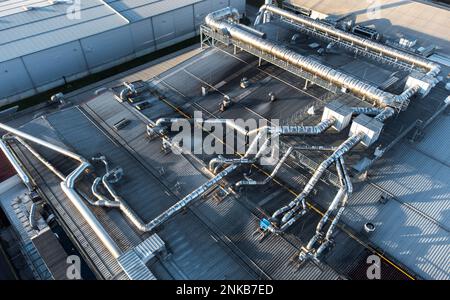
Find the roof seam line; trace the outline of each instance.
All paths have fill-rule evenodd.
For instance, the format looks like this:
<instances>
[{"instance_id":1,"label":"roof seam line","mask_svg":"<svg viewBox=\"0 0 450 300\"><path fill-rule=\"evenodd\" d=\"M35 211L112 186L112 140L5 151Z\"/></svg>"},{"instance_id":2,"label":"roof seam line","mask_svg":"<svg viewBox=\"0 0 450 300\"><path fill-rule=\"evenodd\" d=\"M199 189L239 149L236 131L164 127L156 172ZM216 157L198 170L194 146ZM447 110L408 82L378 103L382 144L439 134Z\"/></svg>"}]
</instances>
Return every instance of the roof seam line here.
<instances>
[{"instance_id":1,"label":"roof seam line","mask_svg":"<svg viewBox=\"0 0 450 300\"><path fill-rule=\"evenodd\" d=\"M117 15L127 22L127 24L130 24L130 22L127 18L114 8L108 3L104 0L100 0L103 4L111 10Z\"/></svg>"}]
</instances>

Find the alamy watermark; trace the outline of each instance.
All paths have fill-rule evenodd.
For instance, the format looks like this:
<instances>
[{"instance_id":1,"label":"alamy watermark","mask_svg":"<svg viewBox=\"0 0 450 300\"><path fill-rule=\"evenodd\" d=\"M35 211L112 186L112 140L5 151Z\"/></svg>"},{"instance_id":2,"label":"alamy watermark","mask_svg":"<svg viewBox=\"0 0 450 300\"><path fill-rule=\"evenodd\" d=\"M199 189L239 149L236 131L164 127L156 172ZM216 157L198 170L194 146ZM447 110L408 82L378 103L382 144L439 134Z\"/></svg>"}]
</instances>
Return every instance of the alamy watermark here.
<instances>
[{"instance_id":1,"label":"alamy watermark","mask_svg":"<svg viewBox=\"0 0 450 300\"><path fill-rule=\"evenodd\" d=\"M82 279L81 274L81 260L79 256L75 255L71 255L67 257L66 262L67 263L66 276L68 280L80 280Z\"/></svg>"},{"instance_id":2,"label":"alamy watermark","mask_svg":"<svg viewBox=\"0 0 450 300\"><path fill-rule=\"evenodd\" d=\"M381 17L381 8L382 2L379 0L366 0L369 5L366 11L367 18L372 20L375 19L380 19Z\"/></svg>"},{"instance_id":3,"label":"alamy watermark","mask_svg":"<svg viewBox=\"0 0 450 300\"><path fill-rule=\"evenodd\" d=\"M170 126L168 126L171 134L175 134L170 140L170 146L173 153L178 155L192 153L196 155L222 155L224 154L233 155L237 153L249 158L257 156L261 165L274 165L279 159L279 135L275 133L271 129L279 127L279 120L273 119L269 121L265 119L234 119L204 119L201 112L195 111L193 120L183 119L170 120Z\"/></svg>"},{"instance_id":4,"label":"alamy watermark","mask_svg":"<svg viewBox=\"0 0 450 300\"><path fill-rule=\"evenodd\" d=\"M67 8L66 13L67 18L71 20L77 20L81 19L81 0L72 0L66 2L72 4Z\"/></svg>"},{"instance_id":5,"label":"alamy watermark","mask_svg":"<svg viewBox=\"0 0 450 300\"><path fill-rule=\"evenodd\" d=\"M379 256L375 255L369 255L366 261L369 266L366 272L367 278L371 280L377 279L376 280L382 279L381 278L381 260Z\"/></svg>"}]
</instances>

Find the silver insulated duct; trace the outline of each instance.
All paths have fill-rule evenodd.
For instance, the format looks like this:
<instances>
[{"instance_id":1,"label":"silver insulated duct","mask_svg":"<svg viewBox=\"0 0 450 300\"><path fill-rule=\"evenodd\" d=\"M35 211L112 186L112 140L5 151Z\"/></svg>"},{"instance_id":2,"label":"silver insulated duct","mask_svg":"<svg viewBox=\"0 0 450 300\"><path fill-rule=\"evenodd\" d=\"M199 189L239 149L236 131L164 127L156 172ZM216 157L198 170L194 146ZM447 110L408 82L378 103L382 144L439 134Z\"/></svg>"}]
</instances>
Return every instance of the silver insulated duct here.
<instances>
[{"instance_id":1,"label":"silver insulated duct","mask_svg":"<svg viewBox=\"0 0 450 300\"><path fill-rule=\"evenodd\" d=\"M264 15L269 12L282 17L290 21L311 29L315 31L321 32L338 40L345 40L353 45L357 45L365 49L391 58L397 60L407 63L411 65L420 67L428 71L427 75L434 77L438 75L440 71L440 66L437 64L427 59L401 51L388 46L353 34L339 29L311 18L304 16L295 14L272 5L263 5L260 10L260 15Z\"/></svg>"},{"instance_id":2,"label":"silver insulated duct","mask_svg":"<svg viewBox=\"0 0 450 300\"><path fill-rule=\"evenodd\" d=\"M261 51L269 54L280 60L317 76L340 87L364 98L373 101L382 107L391 106L399 108L403 108L404 95L395 95L384 91L366 82L322 64L315 59L308 57L302 55L285 47L259 37L251 33L240 28L236 23L237 21L238 11L229 7L212 13L210 13L205 19L206 24L212 29L218 32L229 35L232 39L236 39ZM231 18L232 22L226 20ZM284 10L279 11L284 12Z\"/></svg>"},{"instance_id":3,"label":"silver insulated duct","mask_svg":"<svg viewBox=\"0 0 450 300\"><path fill-rule=\"evenodd\" d=\"M69 199L105 246L115 258L119 257L121 251L117 244L112 239L89 208L84 203L80 195L75 188L75 184L80 177L84 174L87 169L92 168L89 162L81 156L68 150L33 136L4 124L0 123L0 128L15 136L34 143L73 159L80 163L76 169L62 181L60 185L64 193ZM38 157L38 159L42 159L42 157Z\"/></svg>"}]
</instances>

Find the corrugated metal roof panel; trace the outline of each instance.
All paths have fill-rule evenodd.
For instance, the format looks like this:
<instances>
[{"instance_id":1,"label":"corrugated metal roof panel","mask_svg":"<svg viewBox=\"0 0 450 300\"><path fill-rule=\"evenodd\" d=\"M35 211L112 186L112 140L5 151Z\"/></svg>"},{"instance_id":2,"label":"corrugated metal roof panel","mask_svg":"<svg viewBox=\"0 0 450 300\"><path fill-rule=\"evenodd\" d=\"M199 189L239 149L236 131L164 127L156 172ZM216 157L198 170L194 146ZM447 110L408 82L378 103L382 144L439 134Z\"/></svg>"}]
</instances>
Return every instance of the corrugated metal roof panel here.
<instances>
[{"instance_id":1,"label":"corrugated metal roof panel","mask_svg":"<svg viewBox=\"0 0 450 300\"><path fill-rule=\"evenodd\" d=\"M160 262L170 270L171 277L178 280L195 279L199 280L250 279L257 279L256 275L248 267L244 267L242 261L235 256L231 254L231 250L224 246L220 239L211 232L208 227L201 223L189 209L187 212L176 215L172 219L165 223L158 234L163 238L170 252L170 256ZM160 273L156 273L159 279Z\"/></svg>"},{"instance_id":2,"label":"corrugated metal roof panel","mask_svg":"<svg viewBox=\"0 0 450 300\"><path fill-rule=\"evenodd\" d=\"M0 6L0 61L5 61L40 51L48 48L55 47L73 41L90 36L122 26L128 23L120 14L109 8L106 4L99 0L80 1L80 19L73 15L69 15L72 4L60 4L43 7L27 11L22 8L23 5L43 5L49 1L7 1Z\"/></svg>"},{"instance_id":3,"label":"corrugated metal roof panel","mask_svg":"<svg viewBox=\"0 0 450 300\"><path fill-rule=\"evenodd\" d=\"M234 244L262 269L266 273L273 279L336 279L339 275L326 265L322 271L315 265L311 263L302 266L298 272L295 272L296 268L290 262L290 258L299 251L288 242L280 236L274 235L270 235L260 243L254 235L259 220L254 216L237 201L229 198L219 203L212 201L208 201L199 206L199 210L226 234Z\"/></svg>"},{"instance_id":4,"label":"corrugated metal roof panel","mask_svg":"<svg viewBox=\"0 0 450 300\"><path fill-rule=\"evenodd\" d=\"M418 166L422 166L426 169L429 161L418 158L414 161L414 150L403 144L396 148L394 153L390 153L374 171L376 175L369 177L382 187L381 188L365 182L355 184L355 190L349 201L348 207L343 216L343 221L356 230L362 232L365 222L371 222L375 224L376 228L375 232L369 236L370 241L421 277L429 279L448 279L450 272L448 261L450 250L450 235L447 229L449 225L447 212L448 200L440 199L448 195L449 187L448 182L438 181L429 185L426 175ZM383 188L394 195L394 199L390 199L386 204L379 202L380 196L384 194ZM441 184L440 188L435 184Z\"/></svg>"},{"instance_id":5,"label":"corrugated metal roof panel","mask_svg":"<svg viewBox=\"0 0 450 300\"><path fill-rule=\"evenodd\" d=\"M156 277L152 273L142 261L134 250L131 250L118 257L118 261L122 268L128 276L130 280L156 280Z\"/></svg>"},{"instance_id":6,"label":"corrugated metal roof panel","mask_svg":"<svg viewBox=\"0 0 450 300\"><path fill-rule=\"evenodd\" d=\"M165 244L163 240L156 234L154 234L150 236L150 237L146 239L137 246L134 249L134 250L140 258L141 260L146 261L147 261L153 257L154 257L155 253L161 251L165 248Z\"/></svg>"},{"instance_id":7,"label":"corrugated metal roof panel","mask_svg":"<svg viewBox=\"0 0 450 300\"><path fill-rule=\"evenodd\" d=\"M439 222L445 227L450 228L450 216L441 212L450 210L450 183L448 179L450 176L450 168L436 160L404 144L398 146L391 155L387 156L384 163L375 169L371 177L371 181L380 186L391 193L401 201L410 205Z\"/></svg>"},{"instance_id":8,"label":"corrugated metal roof panel","mask_svg":"<svg viewBox=\"0 0 450 300\"><path fill-rule=\"evenodd\" d=\"M449 136L450 128L450 116L445 114L440 116L426 129L425 134L423 140L415 148L430 156L440 161L450 165L450 140Z\"/></svg>"},{"instance_id":9,"label":"corrugated metal roof panel","mask_svg":"<svg viewBox=\"0 0 450 300\"><path fill-rule=\"evenodd\" d=\"M176 0L178 1L169 0L106 0L109 4L124 16L132 22L158 15L166 12L180 8L200 2L204 0Z\"/></svg>"}]
</instances>

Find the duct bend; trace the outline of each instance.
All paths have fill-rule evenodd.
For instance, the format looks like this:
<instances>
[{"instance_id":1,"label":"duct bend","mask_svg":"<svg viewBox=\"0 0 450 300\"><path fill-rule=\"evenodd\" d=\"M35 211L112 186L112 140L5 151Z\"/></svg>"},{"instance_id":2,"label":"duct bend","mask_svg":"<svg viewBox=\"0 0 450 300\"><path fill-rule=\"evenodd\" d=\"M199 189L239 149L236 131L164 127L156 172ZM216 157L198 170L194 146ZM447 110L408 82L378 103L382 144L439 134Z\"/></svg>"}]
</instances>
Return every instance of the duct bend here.
<instances>
[{"instance_id":1,"label":"duct bend","mask_svg":"<svg viewBox=\"0 0 450 300\"><path fill-rule=\"evenodd\" d=\"M373 118L381 122L383 122L389 118L390 118L395 114L395 110L394 109L390 107L386 107L385 109L376 116Z\"/></svg>"},{"instance_id":2,"label":"duct bend","mask_svg":"<svg viewBox=\"0 0 450 300\"><path fill-rule=\"evenodd\" d=\"M346 190L346 193L340 205L340 207L327 232L324 237L324 241L321 245L317 250L315 254L316 258L320 257L324 250L329 246L331 242L331 238L335 228L341 217L348 203L348 199L349 199L353 192L353 186L350 178L345 168L345 162L342 156L340 159L340 164L342 168L344 174Z\"/></svg>"},{"instance_id":3,"label":"duct bend","mask_svg":"<svg viewBox=\"0 0 450 300\"><path fill-rule=\"evenodd\" d=\"M101 177L97 177L94 181L92 185L91 190L92 193L98 200L94 202L90 201L89 202L90 204L95 206L112 207L120 207L120 203L118 202L112 201L103 196L98 190L98 187L101 181Z\"/></svg>"},{"instance_id":4,"label":"duct bend","mask_svg":"<svg viewBox=\"0 0 450 300\"><path fill-rule=\"evenodd\" d=\"M271 174L262 181L257 181L249 179L240 181L235 184L238 187L248 185L264 185L271 181L275 176L285 161L291 153L294 147L290 147L283 156L278 162Z\"/></svg>"},{"instance_id":5,"label":"duct bend","mask_svg":"<svg viewBox=\"0 0 450 300\"><path fill-rule=\"evenodd\" d=\"M104 228L99 222L93 213L87 207L75 189L75 183L83 174L87 170L91 167L90 163L85 159L83 157L68 150L28 134L4 124L0 123L0 129L7 131L13 135L35 143L59 153L67 157L71 158L80 162L80 165L66 178L60 184L62 190L66 195L95 233L112 255L116 258L121 254L121 251L115 242L111 238Z\"/></svg>"},{"instance_id":6,"label":"duct bend","mask_svg":"<svg viewBox=\"0 0 450 300\"><path fill-rule=\"evenodd\" d=\"M33 202L30 209L29 216L29 223L31 227L33 229L38 231L39 229L37 219L37 215L39 214L40 206L39 208L40 203L36 202Z\"/></svg>"},{"instance_id":7,"label":"duct bend","mask_svg":"<svg viewBox=\"0 0 450 300\"><path fill-rule=\"evenodd\" d=\"M328 209L319 222L316 228L315 235L311 238L306 247L306 252L311 251L314 246L324 235L323 230L324 227L332 213L337 209L339 205L345 201L352 189L351 187L351 183L345 170L343 163L343 157L340 157L340 159L336 161L336 167L340 181L340 188L338 192L331 203ZM305 253L300 253L299 257L300 261L306 258ZM318 257L316 250L315 256ZM323 242L320 247L322 247ZM322 249L320 253L323 251Z\"/></svg>"},{"instance_id":8,"label":"duct bend","mask_svg":"<svg viewBox=\"0 0 450 300\"><path fill-rule=\"evenodd\" d=\"M106 247L115 258L117 258L120 256L121 252L117 245L111 238L104 228L99 222L91 211L87 207L83 202L79 195L75 190L75 183L82 175L91 165L86 161L84 161L60 184L63 191L80 213Z\"/></svg>"},{"instance_id":9,"label":"duct bend","mask_svg":"<svg viewBox=\"0 0 450 300\"><path fill-rule=\"evenodd\" d=\"M91 161L99 161L103 163L105 167L106 172L108 173L110 171L109 166L109 164L105 156L101 155L103 156L96 157L92 157Z\"/></svg>"},{"instance_id":10,"label":"duct bend","mask_svg":"<svg viewBox=\"0 0 450 300\"><path fill-rule=\"evenodd\" d=\"M236 23L240 22L239 21L240 15L238 10L234 8L228 7L222 9L208 14L205 18L205 23L212 29L217 31L221 31L224 33L228 33L228 28L227 23L221 21L230 18Z\"/></svg>"},{"instance_id":11,"label":"duct bend","mask_svg":"<svg viewBox=\"0 0 450 300\"><path fill-rule=\"evenodd\" d=\"M418 85L417 85L409 88L402 92L403 93L394 97L393 102L399 105L395 105L398 106L403 110L405 110L408 106L409 102L408 104L409 99L413 96L420 90L420 86Z\"/></svg>"},{"instance_id":12,"label":"duct bend","mask_svg":"<svg viewBox=\"0 0 450 300\"><path fill-rule=\"evenodd\" d=\"M399 60L415 66L418 66L428 71L427 76L436 77L441 71L439 65L427 59L401 51L380 43L367 39L358 36L311 18L304 16L295 14L272 5L266 5L261 6L260 13L262 16L265 12L269 12L290 20L293 22L309 28L323 32L340 40L344 40L352 44L355 44L365 49L369 49L374 52L383 54L397 60ZM261 22L260 18L256 21Z\"/></svg>"},{"instance_id":13,"label":"duct bend","mask_svg":"<svg viewBox=\"0 0 450 300\"><path fill-rule=\"evenodd\" d=\"M327 169L338 159L342 156L349 151L360 142L365 133L361 132L348 138L345 142L341 144L335 152L320 164L302 192L288 205L279 209L273 214L272 218L276 220L281 214L285 214L282 219L282 223L286 223L298 210L299 208L306 209L306 204L305 200L319 180L325 171ZM301 202L301 207L298 206Z\"/></svg>"}]
</instances>

